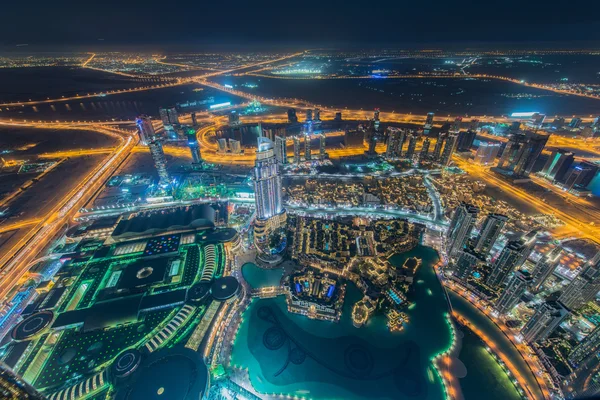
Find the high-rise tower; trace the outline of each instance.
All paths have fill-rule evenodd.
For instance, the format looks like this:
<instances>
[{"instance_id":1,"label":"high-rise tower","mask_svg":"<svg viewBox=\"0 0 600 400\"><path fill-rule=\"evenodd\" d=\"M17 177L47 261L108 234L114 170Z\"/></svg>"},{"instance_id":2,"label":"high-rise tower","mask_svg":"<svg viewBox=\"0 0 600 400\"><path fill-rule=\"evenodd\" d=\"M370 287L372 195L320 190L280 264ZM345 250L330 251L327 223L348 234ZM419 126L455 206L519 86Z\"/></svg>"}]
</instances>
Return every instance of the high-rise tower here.
<instances>
[{"instance_id":1,"label":"high-rise tower","mask_svg":"<svg viewBox=\"0 0 600 400\"><path fill-rule=\"evenodd\" d=\"M256 208L256 215L259 220L266 220L283 212L281 175L279 169L279 164L275 156L274 143L267 138L263 137L259 137L255 165L253 172Z\"/></svg>"},{"instance_id":2,"label":"high-rise tower","mask_svg":"<svg viewBox=\"0 0 600 400\"><path fill-rule=\"evenodd\" d=\"M167 186L170 182L170 178L167 169L167 165L161 141L157 139L155 139L148 143L148 145L155 167L157 170L159 178L159 185L163 186Z\"/></svg>"},{"instance_id":3,"label":"high-rise tower","mask_svg":"<svg viewBox=\"0 0 600 400\"><path fill-rule=\"evenodd\" d=\"M508 217L500 214L490 214L486 217L479 234L474 244L475 250L485 255L487 255L493 247L505 224L508 220Z\"/></svg>"},{"instance_id":4,"label":"high-rise tower","mask_svg":"<svg viewBox=\"0 0 600 400\"><path fill-rule=\"evenodd\" d=\"M285 137L277 136L276 134L275 139L275 155L278 162L283 165L283 164L287 164L287 148L286 141Z\"/></svg>"},{"instance_id":5,"label":"high-rise tower","mask_svg":"<svg viewBox=\"0 0 600 400\"><path fill-rule=\"evenodd\" d=\"M548 278L555 270L559 262L562 249L561 247L557 246L549 253L542 256L535 265L533 269L531 274L532 276L531 291L535 293L541 291L543 285Z\"/></svg>"},{"instance_id":6,"label":"high-rise tower","mask_svg":"<svg viewBox=\"0 0 600 400\"><path fill-rule=\"evenodd\" d=\"M523 253L527 251L527 247L522 240L512 240L507 243L495 261L491 272L486 281L487 284L494 287L499 287L505 281L509 274L517 268L521 267L522 263Z\"/></svg>"},{"instance_id":7,"label":"high-rise tower","mask_svg":"<svg viewBox=\"0 0 600 400\"><path fill-rule=\"evenodd\" d=\"M454 210L454 215L447 232L447 254L452 258L456 256L459 251L462 251L469 238L476 221L479 209L471 204L462 203Z\"/></svg>"},{"instance_id":8,"label":"high-rise tower","mask_svg":"<svg viewBox=\"0 0 600 400\"><path fill-rule=\"evenodd\" d=\"M519 270L513 276L497 301L494 307L500 314L504 314L510 311L513 307L517 305L521 297L525 292L532 279L530 274L526 271Z\"/></svg>"},{"instance_id":9,"label":"high-rise tower","mask_svg":"<svg viewBox=\"0 0 600 400\"><path fill-rule=\"evenodd\" d=\"M140 141L143 145L147 145L151 141L155 139L156 135L151 119L145 115L140 115L136 120L136 124L138 129L138 133Z\"/></svg>"},{"instance_id":10,"label":"high-rise tower","mask_svg":"<svg viewBox=\"0 0 600 400\"><path fill-rule=\"evenodd\" d=\"M523 338L530 343L537 341L546 339L569 314L569 310L559 301L548 301L539 305L536 311L521 331Z\"/></svg>"},{"instance_id":11,"label":"high-rise tower","mask_svg":"<svg viewBox=\"0 0 600 400\"><path fill-rule=\"evenodd\" d=\"M586 264L582 270L567 286L564 290L558 300L571 310L578 310L591 300L593 300L600 290L600 261L597 256Z\"/></svg>"},{"instance_id":12,"label":"high-rise tower","mask_svg":"<svg viewBox=\"0 0 600 400\"><path fill-rule=\"evenodd\" d=\"M187 133L188 144L192 156L192 160L193 164L201 164L203 161L201 156L200 147L199 143L197 139L195 129L190 129Z\"/></svg>"}]
</instances>

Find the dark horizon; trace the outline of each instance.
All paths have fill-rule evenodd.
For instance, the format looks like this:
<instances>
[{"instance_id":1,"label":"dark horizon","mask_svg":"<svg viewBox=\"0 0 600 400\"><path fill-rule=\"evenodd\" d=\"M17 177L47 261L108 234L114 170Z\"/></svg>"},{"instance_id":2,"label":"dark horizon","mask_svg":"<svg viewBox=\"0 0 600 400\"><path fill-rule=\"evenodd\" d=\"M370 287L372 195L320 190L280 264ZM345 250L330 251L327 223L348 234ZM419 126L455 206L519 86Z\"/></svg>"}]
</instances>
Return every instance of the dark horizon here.
<instances>
[{"instance_id":1,"label":"dark horizon","mask_svg":"<svg viewBox=\"0 0 600 400\"><path fill-rule=\"evenodd\" d=\"M586 48L600 47L600 4L578 0L568 3L569 8L549 9L548 3L539 1L520 2L509 0L496 4L468 1L457 3L437 1L404 4L385 0L374 3L352 4L336 1L328 3L307 1L302 3L256 3L234 0L228 3L174 4L154 0L119 2L109 0L99 3L64 1L60 4L34 0L30 2L11 2L4 5L3 15L8 23L0 24L0 51L11 51L24 44L31 48L62 51L74 48L97 49L101 48L112 49L132 46L166 52L170 48L281 48L298 49L332 47L338 48L428 46L457 46L463 42L492 47L509 43L513 46L554 46L561 43L573 47L582 42Z\"/></svg>"}]
</instances>

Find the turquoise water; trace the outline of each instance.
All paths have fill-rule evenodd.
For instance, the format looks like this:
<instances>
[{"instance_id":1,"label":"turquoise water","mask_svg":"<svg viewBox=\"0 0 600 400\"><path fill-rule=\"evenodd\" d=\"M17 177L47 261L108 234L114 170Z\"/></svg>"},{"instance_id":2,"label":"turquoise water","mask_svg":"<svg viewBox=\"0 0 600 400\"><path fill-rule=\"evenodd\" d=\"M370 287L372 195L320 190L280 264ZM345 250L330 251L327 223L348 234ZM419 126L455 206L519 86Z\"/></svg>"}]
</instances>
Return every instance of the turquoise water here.
<instances>
[{"instance_id":1,"label":"turquoise water","mask_svg":"<svg viewBox=\"0 0 600 400\"><path fill-rule=\"evenodd\" d=\"M431 358L450 345L450 331L445 318L447 307L443 292L432 267L437 261L437 253L429 247L417 247L412 251L392 257L391 262L400 265L409 257L415 256L424 259L415 279L414 291L408 298L416 304L408 312L410 321L402 332L391 333L387 330L385 316L374 316L361 328L354 327L351 320L351 307L363 297L356 285L348 284L342 317L339 323L312 320L300 315L287 313L285 298L255 299L245 313L233 350L231 364L248 370L252 384L261 393L278 394L323 399L444 399L442 383L432 369ZM255 277L253 268L249 267L243 274ZM257 278L251 285L261 285Z\"/></svg>"},{"instance_id":2,"label":"turquoise water","mask_svg":"<svg viewBox=\"0 0 600 400\"><path fill-rule=\"evenodd\" d=\"M261 268L252 263L247 263L242 266L242 274L247 283L253 288L257 288L275 286L279 286L282 277L284 272L282 268L268 269Z\"/></svg>"},{"instance_id":3,"label":"turquoise water","mask_svg":"<svg viewBox=\"0 0 600 400\"><path fill-rule=\"evenodd\" d=\"M497 362L493 356L486 350L485 346L477 336L466 328L461 328L464 334L461 351L459 357L467 369L467 375L460 379L460 383L464 398L468 400L481 398L484 391L486 400L518 400L522 399L517 390L507 375Z\"/></svg>"},{"instance_id":4,"label":"turquoise water","mask_svg":"<svg viewBox=\"0 0 600 400\"><path fill-rule=\"evenodd\" d=\"M533 374L517 349L512 344L499 328L488 318L466 300L451 291L448 291L451 302L454 310L467 319L492 340L495 345L509 358L514 366L518 369L519 373L528 383L527 388L535 398L544 398ZM469 383L465 382L465 392L477 393L477 390L486 390L486 386L482 383L470 379ZM468 356L463 359L462 353L460 357L467 367L470 362ZM511 389L507 392L504 392L504 397L499 398L510 398ZM471 384L474 388L468 388Z\"/></svg>"}]
</instances>

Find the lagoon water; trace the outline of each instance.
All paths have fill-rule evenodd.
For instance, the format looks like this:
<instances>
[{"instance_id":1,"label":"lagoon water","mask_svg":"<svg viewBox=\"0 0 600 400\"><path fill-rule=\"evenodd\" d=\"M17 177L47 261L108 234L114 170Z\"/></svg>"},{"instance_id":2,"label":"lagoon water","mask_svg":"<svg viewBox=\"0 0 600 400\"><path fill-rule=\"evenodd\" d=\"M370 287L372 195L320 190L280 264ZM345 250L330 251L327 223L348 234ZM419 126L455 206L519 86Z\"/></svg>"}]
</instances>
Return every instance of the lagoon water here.
<instances>
[{"instance_id":1,"label":"lagoon water","mask_svg":"<svg viewBox=\"0 0 600 400\"><path fill-rule=\"evenodd\" d=\"M419 247L412 251L392 258L393 263L403 263L407 257L416 256L423 258L423 265L417 275L417 281L412 299L416 304L408 311L410 322L402 332L392 333L387 330L385 316L373 316L366 325L360 328L354 327L351 320L351 308L362 296L360 290L352 284L348 284L342 317L339 323L312 320L300 315L288 313L284 296L271 299L254 300L246 312L235 342L232 357L232 365L249 369L252 385L260 392L324 399L340 398L349 399L443 399L443 386L432 366L431 359L450 345L451 335L450 328L446 320L447 306L443 292L432 267L437 260L437 254L432 248ZM251 272L244 271L244 276L251 281L255 278Z\"/></svg>"},{"instance_id":2,"label":"lagoon water","mask_svg":"<svg viewBox=\"0 0 600 400\"><path fill-rule=\"evenodd\" d=\"M424 260L415 279L414 293L408 298L416 304L407 311L410 321L402 332L390 333L386 325L386 318L382 315L371 317L365 326L356 329L351 320L352 306L363 297L361 291L352 283L348 283L342 318L338 323L314 320L288 312L284 296L271 299L254 299L246 311L233 348L231 365L248 370L252 385L259 393L278 394L314 399L444 399L444 389L431 361L434 356L450 346L451 332L446 320L448 309L443 290L434 273L433 266L438 260L436 251L428 247L420 246L409 252L393 256L391 262L400 266L407 258L415 256ZM467 368L467 376L459 380L467 400L479 398L480 394L489 390L491 399L518 399L519 395L511 382L475 335L466 332L460 357ZM277 285L282 277L282 269L264 270L248 262L242 268L243 276L252 288ZM492 381L486 374L491 371L496 372Z\"/></svg>"}]
</instances>

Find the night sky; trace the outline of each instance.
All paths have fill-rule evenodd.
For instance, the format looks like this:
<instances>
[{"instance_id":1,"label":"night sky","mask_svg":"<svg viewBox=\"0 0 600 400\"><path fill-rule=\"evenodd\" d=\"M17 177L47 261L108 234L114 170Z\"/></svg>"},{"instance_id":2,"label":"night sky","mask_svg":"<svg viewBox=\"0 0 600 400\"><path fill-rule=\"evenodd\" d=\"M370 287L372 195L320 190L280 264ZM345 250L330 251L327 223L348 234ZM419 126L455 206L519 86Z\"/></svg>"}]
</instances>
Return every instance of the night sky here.
<instances>
[{"instance_id":1,"label":"night sky","mask_svg":"<svg viewBox=\"0 0 600 400\"><path fill-rule=\"evenodd\" d=\"M347 46L372 46L474 43L497 45L501 43L528 44L559 41L568 44L578 40L588 44L600 44L600 1L573 0L565 2L529 0L431 1L418 0L412 1L287 1L271 2L246 0L216 1L197 0L192 2L147 0L143 1L28 0L3 2L0 11L0 49L7 50L24 43L56 49L78 46L154 46L158 48L238 46L316 47Z\"/></svg>"}]
</instances>

